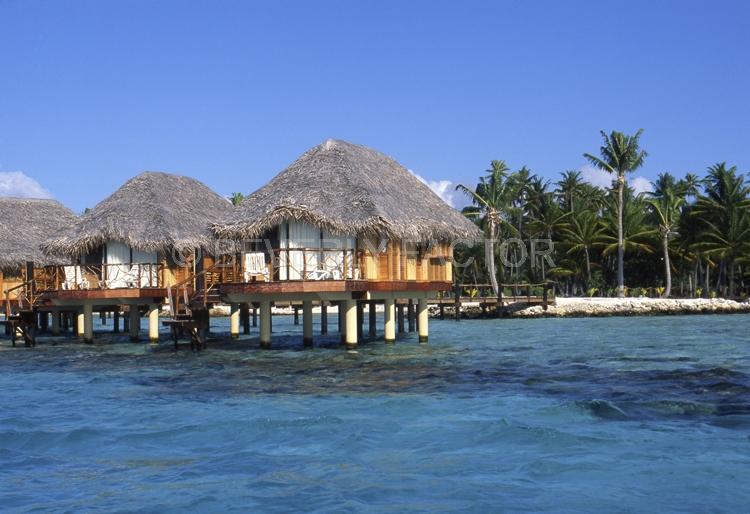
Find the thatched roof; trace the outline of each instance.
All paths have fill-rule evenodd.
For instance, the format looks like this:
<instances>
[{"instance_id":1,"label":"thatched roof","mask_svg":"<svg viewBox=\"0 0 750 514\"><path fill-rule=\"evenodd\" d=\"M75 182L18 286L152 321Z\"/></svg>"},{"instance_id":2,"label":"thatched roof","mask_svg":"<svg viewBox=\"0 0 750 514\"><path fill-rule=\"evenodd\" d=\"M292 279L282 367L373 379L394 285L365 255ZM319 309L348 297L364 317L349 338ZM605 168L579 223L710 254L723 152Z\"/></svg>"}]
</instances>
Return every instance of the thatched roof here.
<instances>
[{"instance_id":1,"label":"thatched roof","mask_svg":"<svg viewBox=\"0 0 750 514\"><path fill-rule=\"evenodd\" d=\"M228 219L213 226L218 236L237 239L257 237L286 219L302 220L337 234L346 234L364 237L384 237L416 241L444 240L481 237L478 229L460 213L448 205L428 187L395 160L373 149L339 140L328 140L308 151L268 183L244 200Z\"/></svg>"},{"instance_id":2,"label":"thatched roof","mask_svg":"<svg viewBox=\"0 0 750 514\"><path fill-rule=\"evenodd\" d=\"M13 271L30 260L39 265L58 264L59 260L44 255L41 250L40 245L48 238L60 233L75 223L76 217L74 213L55 200L46 199L13 198L3 197L0 201L0 269L5 272Z\"/></svg>"},{"instance_id":3,"label":"thatched roof","mask_svg":"<svg viewBox=\"0 0 750 514\"><path fill-rule=\"evenodd\" d=\"M141 251L168 251L172 248L183 251L200 247L209 248L212 240L210 229L211 223L227 216L232 208L231 203L197 180L188 177L158 172L144 172L129 180L109 197L81 216L79 220L70 230L46 242L43 248L46 253L75 257L86 254L109 241L119 241Z\"/></svg>"}]
</instances>

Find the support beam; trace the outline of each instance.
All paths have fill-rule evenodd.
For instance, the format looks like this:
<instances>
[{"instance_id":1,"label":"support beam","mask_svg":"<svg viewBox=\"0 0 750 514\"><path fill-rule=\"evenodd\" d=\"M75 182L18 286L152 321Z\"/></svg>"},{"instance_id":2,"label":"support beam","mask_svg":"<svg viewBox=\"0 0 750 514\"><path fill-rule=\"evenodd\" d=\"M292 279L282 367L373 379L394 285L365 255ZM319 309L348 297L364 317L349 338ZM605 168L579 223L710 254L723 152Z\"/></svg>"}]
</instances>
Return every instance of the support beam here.
<instances>
[{"instance_id":1,"label":"support beam","mask_svg":"<svg viewBox=\"0 0 750 514\"><path fill-rule=\"evenodd\" d=\"M250 309L248 303L242 303L240 307L240 319L244 335L250 334Z\"/></svg>"},{"instance_id":2,"label":"support beam","mask_svg":"<svg viewBox=\"0 0 750 514\"><path fill-rule=\"evenodd\" d=\"M267 300L260 301L260 344L262 348L271 348L271 302Z\"/></svg>"},{"instance_id":3,"label":"support beam","mask_svg":"<svg viewBox=\"0 0 750 514\"><path fill-rule=\"evenodd\" d=\"M428 341L429 330L428 329L428 304L426 298L420 298L418 301L417 311L418 325L418 329L419 343L427 343Z\"/></svg>"},{"instance_id":4,"label":"support beam","mask_svg":"<svg viewBox=\"0 0 750 514\"><path fill-rule=\"evenodd\" d=\"M93 307L91 303L87 303L83 305L83 312L82 310L84 324L83 329L83 338L84 342L89 343L93 343Z\"/></svg>"},{"instance_id":5,"label":"support beam","mask_svg":"<svg viewBox=\"0 0 750 514\"><path fill-rule=\"evenodd\" d=\"M115 333L119 333L120 331L120 311L116 309L113 313L113 332Z\"/></svg>"},{"instance_id":6,"label":"support beam","mask_svg":"<svg viewBox=\"0 0 750 514\"><path fill-rule=\"evenodd\" d=\"M408 332L415 332L415 311L413 299L409 299L408 302L407 308L408 328Z\"/></svg>"},{"instance_id":7,"label":"support beam","mask_svg":"<svg viewBox=\"0 0 750 514\"><path fill-rule=\"evenodd\" d=\"M230 307L230 334L231 338L235 339L239 339L240 323L240 307L238 303L232 303Z\"/></svg>"},{"instance_id":8,"label":"support beam","mask_svg":"<svg viewBox=\"0 0 750 514\"><path fill-rule=\"evenodd\" d=\"M40 331L43 332L47 332L49 327L49 313L47 312L40 312L39 315L39 323Z\"/></svg>"},{"instance_id":9,"label":"support beam","mask_svg":"<svg viewBox=\"0 0 750 514\"><path fill-rule=\"evenodd\" d=\"M377 336L376 317L376 302L371 300L368 304L368 324L369 336L373 338Z\"/></svg>"},{"instance_id":10,"label":"support beam","mask_svg":"<svg viewBox=\"0 0 750 514\"><path fill-rule=\"evenodd\" d=\"M52 318L51 323L51 332L54 337L60 335L61 317L61 312L57 311L53 311L51 314Z\"/></svg>"},{"instance_id":11,"label":"support beam","mask_svg":"<svg viewBox=\"0 0 750 514\"><path fill-rule=\"evenodd\" d=\"M342 344L346 343L346 301L337 301L337 307L338 329L340 336L340 340Z\"/></svg>"},{"instance_id":12,"label":"support beam","mask_svg":"<svg viewBox=\"0 0 750 514\"><path fill-rule=\"evenodd\" d=\"M404 305L397 305L397 327L398 333L405 333L405 326L404 322L405 318L404 313Z\"/></svg>"},{"instance_id":13,"label":"support beam","mask_svg":"<svg viewBox=\"0 0 750 514\"><path fill-rule=\"evenodd\" d=\"M357 336L358 340L362 339L363 335L364 317L364 305L362 301L356 301L356 312L357 318L356 316Z\"/></svg>"},{"instance_id":14,"label":"support beam","mask_svg":"<svg viewBox=\"0 0 750 514\"><path fill-rule=\"evenodd\" d=\"M159 304L151 304L148 311L149 323L149 339L151 343L158 343L159 339Z\"/></svg>"},{"instance_id":15,"label":"support beam","mask_svg":"<svg viewBox=\"0 0 750 514\"><path fill-rule=\"evenodd\" d=\"M129 305L129 326L130 340L134 342L139 341L140 327L140 314L139 309L137 305Z\"/></svg>"},{"instance_id":16,"label":"support beam","mask_svg":"<svg viewBox=\"0 0 750 514\"><path fill-rule=\"evenodd\" d=\"M254 306L253 305L252 312L252 327L257 327L258 325L258 308Z\"/></svg>"},{"instance_id":17,"label":"support beam","mask_svg":"<svg viewBox=\"0 0 750 514\"><path fill-rule=\"evenodd\" d=\"M386 343L394 343L396 338L395 303L393 299L386 299L385 302L384 316L385 320L384 325L384 338Z\"/></svg>"},{"instance_id":18,"label":"support beam","mask_svg":"<svg viewBox=\"0 0 750 514\"><path fill-rule=\"evenodd\" d=\"M321 301L320 307L321 317L320 321L321 325L320 330L321 335L326 335L328 332L328 308L324 301Z\"/></svg>"},{"instance_id":19,"label":"support beam","mask_svg":"<svg viewBox=\"0 0 750 514\"><path fill-rule=\"evenodd\" d=\"M347 300L344 302L345 310L345 342L347 347L352 349L356 348L358 341L358 330L359 326L358 319L358 307L357 309L358 302L355 300Z\"/></svg>"},{"instance_id":20,"label":"support beam","mask_svg":"<svg viewBox=\"0 0 750 514\"><path fill-rule=\"evenodd\" d=\"M303 342L304 346L313 346L313 322L312 301L306 299L303 303Z\"/></svg>"},{"instance_id":21,"label":"support beam","mask_svg":"<svg viewBox=\"0 0 750 514\"><path fill-rule=\"evenodd\" d=\"M299 306L295 305L294 307L293 305L293 319L294 325L299 325Z\"/></svg>"},{"instance_id":22,"label":"support beam","mask_svg":"<svg viewBox=\"0 0 750 514\"><path fill-rule=\"evenodd\" d=\"M77 336L82 338L84 335L84 315L83 310L76 312L76 334Z\"/></svg>"}]
</instances>

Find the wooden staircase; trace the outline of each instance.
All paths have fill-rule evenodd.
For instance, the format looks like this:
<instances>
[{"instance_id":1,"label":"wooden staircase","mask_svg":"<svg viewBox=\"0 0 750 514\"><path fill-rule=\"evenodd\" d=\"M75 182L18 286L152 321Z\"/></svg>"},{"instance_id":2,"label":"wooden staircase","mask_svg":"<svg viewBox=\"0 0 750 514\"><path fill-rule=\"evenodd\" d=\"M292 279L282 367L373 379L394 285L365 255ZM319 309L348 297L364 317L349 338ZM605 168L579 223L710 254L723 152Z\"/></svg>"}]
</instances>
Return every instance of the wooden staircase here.
<instances>
[{"instance_id":1,"label":"wooden staircase","mask_svg":"<svg viewBox=\"0 0 750 514\"><path fill-rule=\"evenodd\" d=\"M35 294L35 281L32 279L6 291L4 300L5 314L5 319L0 321L0 325L4 326L6 331L11 337L12 346L16 347L16 342L19 337L23 339L25 347L34 347L36 343L36 336L38 305L37 304L39 298ZM16 298L11 301L11 293L16 292Z\"/></svg>"},{"instance_id":2,"label":"wooden staircase","mask_svg":"<svg viewBox=\"0 0 750 514\"><path fill-rule=\"evenodd\" d=\"M209 268L191 275L183 281L167 288L168 298L172 315L171 319L162 322L164 326L170 327L171 335L177 350L181 337L189 337L191 350L198 351L206 348L206 342L209 324L209 309L212 305L220 302L219 285L228 279L219 268L219 264L215 264Z\"/></svg>"}]
</instances>

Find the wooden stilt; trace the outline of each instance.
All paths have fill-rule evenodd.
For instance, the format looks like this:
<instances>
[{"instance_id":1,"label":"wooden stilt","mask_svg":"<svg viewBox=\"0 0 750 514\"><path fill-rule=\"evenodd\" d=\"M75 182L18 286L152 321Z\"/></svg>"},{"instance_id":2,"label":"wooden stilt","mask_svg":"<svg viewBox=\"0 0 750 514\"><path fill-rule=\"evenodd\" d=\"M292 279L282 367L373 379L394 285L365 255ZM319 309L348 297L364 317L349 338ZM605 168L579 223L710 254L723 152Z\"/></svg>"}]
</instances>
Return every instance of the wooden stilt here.
<instances>
[{"instance_id":1,"label":"wooden stilt","mask_svg":"<svg viewBox=\"0 0 750 514\"><path fill-rule=\"evenodd\" d=\"M83 336L84 342L89 343L93 343L93 306L89 303L83 305L82 318L83 316Z\"/></svg>"},{"instance_id":2,"label":"wooden stilt","mask_svg":"<svg viewBox=\"0 0 750 514\"><path fill-rule=\"evenodd\" d=\"M139 340L140 328L140 314L139 309L137 305L129 305L129 332L131 341L136 342Z\"/></svg>"},{"instance_id":3,"label":"wooden stilt","mask_svg":"<svg viewBox=\"0 0 750 514\"><path fill-rule=\"evenodd\" d=\"M240 307L238 303L232 303L230 307L230 337L235 339L239 338L240 324Z\"/></svg>"},{"instance_id":4,"label":"wooden stilt","mask_svg":"<svg viewBox=\"0 0 750 514\"><path fill-rule=\"evenodd\" d=\"M368 304L368 322L369 336L373 338L377 336L377 329L376 322L377 324L376 302L371 300Z\"/></svg>"},{"instance_id":5,"label":"wooden stilt","mask_svg":"<svg viewBox=\"0 0 750 514\"><path fill-rule=\"evenodd\" d=\"M250 334L250 320L249 305L246 303L241 304L240 313L241 323L244 335Z\"/></svg>"},{"instance_id":6,"label":"wooden stilt","mask_svg":"<svg viewBox=\"0 0 750 514\"><path fill-rule=\"evenodd\" d=\"M119 333L120 331L120 314L119 310L115 310L113 313L113 332L115 333Z\"/></svg>"},{"instance_id":7,"label":"wooden stilt","mask_svg":"<svg viewBox=\"0 0 750 514\"><path fill-rule=\"evenodd\" d=\"M384 338L386 343L394 343L396 338L395 304L393 299L386 299L384 305Z\"/></svg>"},{"instance_id":8,"label":"wooden stilt","mask_svg":"<svg viewBox=\"0 0 750 514\"><path fill-rule=\"evenodd\" d=\"M293 319L294 325L299 325L299 307L295 305L294 307L293 305Z\"/></svg>"},{"instance_id":9,"label":"wooden stilt","mask_svg":"<svg viewBox=\"0 0 750 514\"><path fill-rule=\"evenodd\" d=\"M149 321L149 339L151 343L158 343L159 339L159 304L150 304L148 313Z\"/></svg>"},{"instance_id":10,"label":"wooden stilt","mask_svg":"<svg viewBox=\"0 0 750 514\"><path fill-rule=\"evenodd\" d=\"M258 326L258 308L254 305L253 304L252 311L252 327L254 327L254 328Z\"/></svg>"},{"instance_id":11,"label":"wooden stilt","mask_svg":"<svg viewBox=\"0 0 750 514\"><path fill-rule=\"evenodd\" d=\"M346 302L342 301L338 301L337 304L338 331L340 335L341 344L345 344L346 340L345 332L346 322Z\"/></svg>"},{"instance_id":12,"label":"wooden stilt","mask_svg":"<svg viewBox=\"0 0 750 514\"><path fill-rule=\"evenodd\" d=\"M313 346L313 324L312 301L306 299L303 303L303 345L307 347Z\"/></svg>"},{"instance_id":13,"label":"wooden stilt","mask_svg":"<svg viewBox=\"0 0 750 514\"><path fill-rule=\"evenodd\" d=\"M271 348L271 324L272 320L271 311L271 302L267 300L260 301L260 344L262 348Z\"/></svg>"},{"instance_id":14,"label":"wooden stilt","mask_svg":"<svg viewBox=\"0 0 750 514\"><path fill-rule=\"evenodd\" d=\"M356 301L356 315L357 337L358 340L362 339L363 333L364 318L364 314L363 309L364 309L364 305L362 301Z\"/></svg>"},{"instance_id":15,"label":"wooden stilt","mask_svg":"<svg viewBox=\"0 0 750 514\"><path fill-rule=\"evenodd\" d=\"M358 328L362 328L358 321L358 302L354 300L348 300L344 302L345 304L345 340L346 346L350 349L356 348L358 340Z\"/></svg>"},{"instance_id":16,"label":"wooden stilt","mask_svg":"<svg viewBox=\"0 0 750 514\"><path fill-rule=\"evenodd\" d=\"M428 327L429 313L427 300L423 298L419 298L417 307L418 329L418 335L420 343L427 343L429 334Z\"/></svg>"},{"instance_id":17,"label":"wooden stilt","mask_svg":"<svg viewBox=\"0 0 750 514\"><path fill-rule=\"evenodd\" d=\"M404 306L399 304L396 308L397 312L397 327L398 333L405 333L405 325Z\"/></svg>"},{"instance_id":18,"label":"wooden stilt","mask_svg":"<svg viewBox=\"0 0 750 514\"><path fill-rule=\"evenodd\" d=\"M407 308L408 322L408 332L415 332L415 311L413 299L409 299Z\"/></svg>"},{"instance_id":19,"label":"wooden stilt","mask_svg":"<svg viewBox=\"0 0 750 514\"><path fill-rule=\"evenodd\" d=\"M52 315L51 326L51 331L53 336L57 336L60 335L61 315L60 311L54 311L50 314Z\"/></svg>"},{"instance_id":20,"label":"wooden stilt","mask_svg":"<svg viewBox=\"0 0 750 514\"><path fill-rule=\"evenodd\" d=\"M320 309L321 315L320 321L321 325L320 331L321 335L326 335L328 332L328 308L325 302L321 301Z\"/></svg>"}]
</instances>

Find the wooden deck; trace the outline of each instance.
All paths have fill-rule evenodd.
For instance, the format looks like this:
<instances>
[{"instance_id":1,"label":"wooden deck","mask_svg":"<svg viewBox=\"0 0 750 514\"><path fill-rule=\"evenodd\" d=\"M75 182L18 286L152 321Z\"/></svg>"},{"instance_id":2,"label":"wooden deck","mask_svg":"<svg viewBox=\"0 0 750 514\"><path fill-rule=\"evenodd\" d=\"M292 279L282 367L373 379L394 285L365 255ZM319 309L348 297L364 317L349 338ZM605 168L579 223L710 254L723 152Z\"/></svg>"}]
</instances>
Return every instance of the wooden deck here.
<instances>
[{"instance_id":1,"label":"wooden deck","mask_svg":"<svg viewBox=\"0 0 750 514\"><path fill-rule=\"evenodd\" d=\"M454 286L449 282L427 281L386 281L350 280L331 280L311 281L294 280L288 281L238 283L220 284L220 296L241 295L253 295L315 293L364 293L369 291L401 293L414 292L429 292L448 291Z\"/></svg>"}]
</instances>

